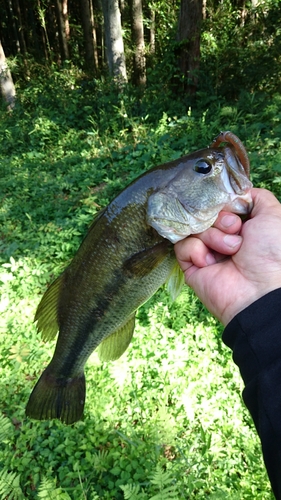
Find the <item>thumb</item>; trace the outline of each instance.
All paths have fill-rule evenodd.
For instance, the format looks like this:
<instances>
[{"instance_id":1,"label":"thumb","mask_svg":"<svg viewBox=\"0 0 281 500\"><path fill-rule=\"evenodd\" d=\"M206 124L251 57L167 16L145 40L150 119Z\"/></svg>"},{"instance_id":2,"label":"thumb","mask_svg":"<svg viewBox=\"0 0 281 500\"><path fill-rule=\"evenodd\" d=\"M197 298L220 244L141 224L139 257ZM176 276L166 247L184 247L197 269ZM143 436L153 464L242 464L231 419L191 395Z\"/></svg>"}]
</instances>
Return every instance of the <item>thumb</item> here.
<instances>
[{"instance_id":1,"label":"thumb","mask_svg":"<svg viewBox=\"0 0 281 500\"><path fill-rule=\"evenodd\" d=\"M176 256L180 266L184 273L188 272L193 267L198 268L202 268L212 264L216 263L216 259L209 249L202 240L196 237L189 236L189 237L182 240L175 244L174 248Z\"/></svg>"}]
</instances>

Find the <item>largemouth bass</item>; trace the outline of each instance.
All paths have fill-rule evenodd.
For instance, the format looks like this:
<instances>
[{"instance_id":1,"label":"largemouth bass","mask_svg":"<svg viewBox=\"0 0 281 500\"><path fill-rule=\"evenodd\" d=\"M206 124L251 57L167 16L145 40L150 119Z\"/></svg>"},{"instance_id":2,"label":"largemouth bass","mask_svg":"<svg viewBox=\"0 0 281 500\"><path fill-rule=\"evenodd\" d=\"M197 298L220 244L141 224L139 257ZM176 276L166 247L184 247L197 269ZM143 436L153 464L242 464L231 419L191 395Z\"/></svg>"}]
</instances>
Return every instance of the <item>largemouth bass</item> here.
<instances>
[{"instance_id":1,"label":"largemouth bass","mask_svg":"<svg viewBox=\"0 0 281 500\"><path fill-rule=\"evenodd\" d=\"M239 214L249 213L251 206L251 197L249 191L252 185L248 178L247 156L244 148L236 136L228 132L218 137L213 146L196 152L152 169L139 177L128 186L105 208L99 212L71 263L46 291L37 309L35 320L44 340L53 339L59 330L59 335L52 360L42 374L29 399L26 410L27 416L37 419L47 419L58 418L69 425L82 418L85 400L85 385L84 366L91 353L98 347L101 360L113 360L119 358L129 345L134 331L136 309L145 302L165 283L169 282L172 293L175 297L183 283L183 277L176 260L172 244L191 234L201 232L212 225L221 209L226 209ZM220 142L228 142L222 148Z\"/></svg>"}]
</instances>

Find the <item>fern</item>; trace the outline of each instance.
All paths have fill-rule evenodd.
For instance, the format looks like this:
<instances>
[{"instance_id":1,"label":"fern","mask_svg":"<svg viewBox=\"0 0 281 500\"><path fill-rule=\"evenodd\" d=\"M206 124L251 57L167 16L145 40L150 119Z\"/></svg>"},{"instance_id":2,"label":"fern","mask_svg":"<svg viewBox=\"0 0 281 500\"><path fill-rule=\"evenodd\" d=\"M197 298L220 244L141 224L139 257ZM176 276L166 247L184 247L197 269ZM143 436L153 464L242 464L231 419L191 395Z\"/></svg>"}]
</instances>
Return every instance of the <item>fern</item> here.
<instances>
[{"instance_id":1,"label":"fern","mask_svg":"<svg viewBox=\"0 0 281 500\"><path fill-rule=\"evenodd\" d=\"M149 476L151 484L156 487L159 491L156 495L148 498L147 494L142 490L140 492L140 487L138 484L134 484L124 485L120 486L124 493L124 499L127 500L178 500L177 487L174 483L173 474L169 471L163 471L160 465L157 465L155 472Z\"/></svg>"},{"instance_id":2,"label":"fern","mask_svg":"<svg viewBox=\"0 0 281 500\"><path fill-rule=\"evenodd\" d=\"M106 450L102 450L97 453L93 454L93 466L96 471L102 473L102 472L106 472L108 468L108 464L107 461L109 452Z\"/></svg>"},{"instance_id":3,"label":"fern","mask_svg":"<svg viewBox=\"0 0 281 500\"><path fill-rule=\"evenodd\" d=\"M157 494L149 498L149 500L178 500L177 487L174 483L173 474L169 471L164 471L159 464L158 464L154 473L150 477L152 485L153 484L160 490Z\"/></svg>"},{"instance_id":4,"label":"fern","mask_svg":"<svg viewBox=\"0 0 281 500\"><path fill-rule=\"evenodd\" d=\"M11 423L9 419L2 414L0 416L0 442L2 443L8 440L10 440L11 436L11 432L13 431L13 428Z\"/></svg>"},{"instance_id":5,"label":"fern","mask_svg":"<svg viewBox=\"0 0 281 500\"><path fill-rule=\"evenodd\" d=\"M131 484L127 485L122 485L119 487L123 490L124 494L124 499L127 500L147 500L147 496L143 491L143 489L140 493L140 486L137 484Z\"/></svg>"},{"instance_id":6,"label":"fern","mask_svg":"<svg viewBox=\"0 0 281 500\"><path fill-rule=\"evenodd\" d=\"M157 494L152 497L149 498L149 500L179 500L177 493L176 489L177 490L176 486L170 486L165 488Z\"/></svg>"},{"instance_id":7,"label":"fern","mask_svg":"<svg viewBox=\"0 0 281 500\"><path fill-rule=\"evenodd\" d=\"M20 484L20 475L14 472L9 472L5 467L0 473L0 500L23 500L24 496Z\"/></svg>"},{"instance_id":8,"label":"fern","mask_svg":"<svg viewBox=\"0 0 281 500\"><path fill-rule=\"evenodd\" d=\"M51 500L71 500L69 495L60 488L56 488L56 481L52 479L44 478L43 478L40 484L38 491L38 499Z\"/></svg>"}]
</instances>

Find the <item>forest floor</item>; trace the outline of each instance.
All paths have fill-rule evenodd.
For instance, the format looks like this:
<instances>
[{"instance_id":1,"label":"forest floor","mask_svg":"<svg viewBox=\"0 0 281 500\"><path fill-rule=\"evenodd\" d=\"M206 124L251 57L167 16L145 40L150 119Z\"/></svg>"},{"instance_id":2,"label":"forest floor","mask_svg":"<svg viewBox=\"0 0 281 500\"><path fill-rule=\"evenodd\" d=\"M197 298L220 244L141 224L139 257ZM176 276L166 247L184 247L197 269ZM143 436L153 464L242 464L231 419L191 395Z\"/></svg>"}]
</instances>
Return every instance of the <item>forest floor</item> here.
<instances>
[{"instance_id":1,"label":"forest floor","mask_svg":"<svg viewBox=\"0 0 281 500\"><path fill-rule=\"evenodd\" d=\"M42 343L33 322L35 310L46 287L67 265L77 249L95 213L104 206L128 183L149 168L209 145L221 130L231 130L244 142L250 157L253 185L270 188L281 200L281 96L241 94L232 104L215 99L184 108L177 99L164 102L163 96L139 98L129 91L117 96L110 86L83 84L70 74L57 73L56 81L44 79L31 83L18 92L18 103L12 114L0 110L0 163L1 223L0 256L1 261L0 332L1 349L0 358L0 499L45 499L64 500L129 499L133 500L188 499L268 500L273 498L262 458L260 444L251 419L243 404L241 394L243 384L230 352L221 342L222 326L208 313L187 286L174 304L164 288L139 309L134 337L128 351L116 362L102 363L94 352L86 366L87 394L84 420L69 427L58 421L32 421L25 417L25 406L35 382L52 355L55 342Z\"/></svg>"}]
</instances>

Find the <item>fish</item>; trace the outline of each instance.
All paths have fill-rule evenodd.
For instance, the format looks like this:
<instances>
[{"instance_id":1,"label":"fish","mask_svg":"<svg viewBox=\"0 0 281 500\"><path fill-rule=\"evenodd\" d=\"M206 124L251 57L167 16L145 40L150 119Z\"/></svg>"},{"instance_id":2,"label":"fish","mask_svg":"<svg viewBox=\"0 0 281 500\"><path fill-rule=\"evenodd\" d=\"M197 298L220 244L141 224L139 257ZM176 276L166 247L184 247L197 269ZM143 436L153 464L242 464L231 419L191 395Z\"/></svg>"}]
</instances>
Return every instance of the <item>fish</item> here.
<instances>
[{"instance_id":1,"label":"fish","mask_svg":"<svg viewBox=\"0 0 281 500\"><path fill-rule=\"evenodd\" d=\"M174 244L187 236L201 232L211 226L222 209L241 214L248 214L252 207L251 191L252 184L249 179L249 167L244 146L233 133L225 132L220 135L211 146L153 168L138 177L97 214L73 260L58 278L52 283L43 296L35 314L35 321L44 341L50 341L59 333L53 357L39 378L29 398L26 408L26 414L29 418L41 420L58 419L67 424L71 424L83 418L86 393L84 367L91 353L97 348L100 359L106 361L118 359L130 344L134 332L136 310L144 303L165 283L174 299L185 282L175 256Z\"/></svg>"}]
</instances>

